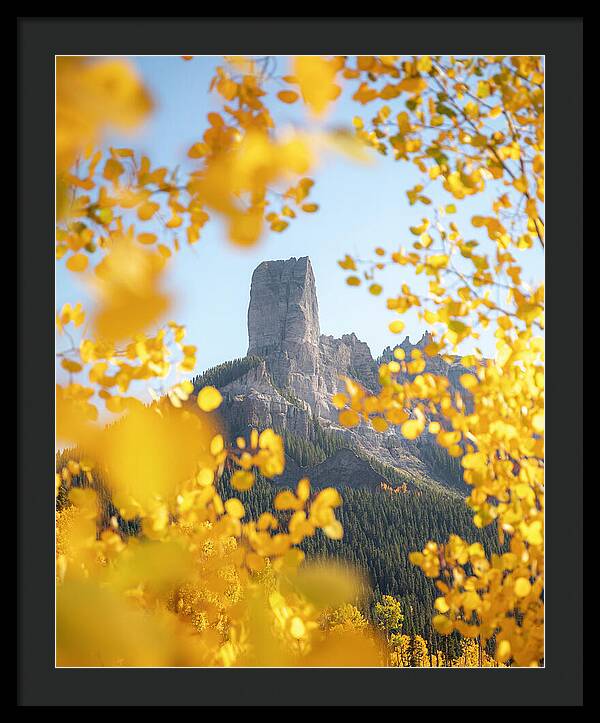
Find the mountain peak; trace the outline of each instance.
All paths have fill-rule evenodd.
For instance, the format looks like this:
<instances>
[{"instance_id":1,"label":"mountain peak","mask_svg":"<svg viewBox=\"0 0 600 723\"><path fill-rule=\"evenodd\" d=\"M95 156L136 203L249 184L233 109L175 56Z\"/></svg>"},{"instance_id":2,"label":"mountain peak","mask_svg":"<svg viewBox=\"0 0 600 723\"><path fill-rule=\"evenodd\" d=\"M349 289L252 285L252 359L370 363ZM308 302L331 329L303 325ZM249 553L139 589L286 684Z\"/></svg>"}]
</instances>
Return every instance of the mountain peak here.
<instances>
[{"instance_id":1,"label":"mountain peak","mask_svg":"<svg viewBox=\"0 0 600 723\"><path fill-rule=\"evenodd\" d=\"M254 271L252 278L248 316L249 354L263 354L270 349L299 344L318 344L320 332L319 327L318 308L315 279L309 257L292 258L285 260L263 261Z\"/></svg>"}]
</instances>

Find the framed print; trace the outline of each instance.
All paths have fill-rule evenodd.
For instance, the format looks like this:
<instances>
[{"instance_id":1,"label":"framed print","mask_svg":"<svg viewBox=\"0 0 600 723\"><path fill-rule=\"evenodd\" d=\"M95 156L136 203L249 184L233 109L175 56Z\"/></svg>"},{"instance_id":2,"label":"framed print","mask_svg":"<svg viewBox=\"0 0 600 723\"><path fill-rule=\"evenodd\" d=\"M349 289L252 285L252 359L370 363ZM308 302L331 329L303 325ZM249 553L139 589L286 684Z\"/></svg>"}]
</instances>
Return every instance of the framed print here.
<instances>
[{"instance_id":1,"label":"framed print","mask_svg":"<svg viewBox=\"0 0 600 723\"><path fill-rule=\"evenodd\" d=\"M362 19L21 19L19 23L20 281L19 702L26 705L581 705L581 301L581 24L580 20ZM564 372L565 337L569 338L569 371Z\"/></svg>"}]
</instances>

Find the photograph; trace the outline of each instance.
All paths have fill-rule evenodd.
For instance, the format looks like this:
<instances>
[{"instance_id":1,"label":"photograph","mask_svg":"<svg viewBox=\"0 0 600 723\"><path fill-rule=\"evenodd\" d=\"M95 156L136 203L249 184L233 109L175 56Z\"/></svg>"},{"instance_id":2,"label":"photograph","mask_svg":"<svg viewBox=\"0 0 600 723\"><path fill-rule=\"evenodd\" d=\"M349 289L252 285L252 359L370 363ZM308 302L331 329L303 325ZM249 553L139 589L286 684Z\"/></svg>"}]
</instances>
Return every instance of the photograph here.
<instances>
[{"instance_id":1,"label":"photograph","mask_svg":"<svg viewBox=\"0 0 600 723\"><path fill-rule=\"evenodd\" d=\"M55 55L55 664L57 668L543 668L545 664L544 498L545 440L545 57L541 55L64 55Z\"/></svg>"}]
</instances>

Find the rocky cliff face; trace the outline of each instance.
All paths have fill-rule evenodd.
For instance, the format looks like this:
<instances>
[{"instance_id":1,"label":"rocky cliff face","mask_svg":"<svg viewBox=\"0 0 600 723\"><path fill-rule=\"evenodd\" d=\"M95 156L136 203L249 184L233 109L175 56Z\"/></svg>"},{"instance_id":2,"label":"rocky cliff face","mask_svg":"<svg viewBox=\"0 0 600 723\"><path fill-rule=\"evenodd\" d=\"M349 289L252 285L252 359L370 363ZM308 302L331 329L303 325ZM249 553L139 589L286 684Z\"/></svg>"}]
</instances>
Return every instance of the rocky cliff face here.
<instances>
[{"instance_id":1,"label":"rocky cliff face","mask_svg":"<svg viewBox=\"0 0 600 723\"><path fill-rule=\"evenodd\" d=\"M220 389L225 399L223 410L225 421L238 431L253 427L263 428L269 426L284 434L292 434L300 439L313 440L316 432L336 439L336 452L319 465L305 471L318 484L332 483L343 478L351 484L378 484L385 479L373 470L368 460L394 468L411 478L447 484L448 480L433 467L427 453L432 442L425 437L414 441L405 440L395 427L382 434L363 423L353 430L341 428L337 422L338 411L330 403L331 396L344 388L340 376L351 376L373 392L378 386L378 363L392 358L392 349L386 348L376 363L367 344L359 340L354 333L337 338L320 334L316 284L309 257L261 263L253 273L248 314L249 355L260 358L260 364ZM439 356L428 360L428 371L446 375L453 383L465 370L460 364L450 365ZM409 359L413 348L422 349L430 341L426 335L414 346L407 337L402 344ZM303 470L290 459L287 476L302 476Z\"/></svg>"},{"instance_id":2,"label":"rocky cliff face","mask_svg":"<svg viewBox=\"0 0 600 723\"><path fill-rule=\"evenodd\" d=\"M249 354L265 354L274 350L289 349L296 350L299 344L307 344L310 348L318 346L320 333L319 329L318 306L314 275L308 256L298 259L293 258L287 261L269 261L261 263L254 271L251 284L251 295L248 313Z\"/></svg>"}]
</instances>

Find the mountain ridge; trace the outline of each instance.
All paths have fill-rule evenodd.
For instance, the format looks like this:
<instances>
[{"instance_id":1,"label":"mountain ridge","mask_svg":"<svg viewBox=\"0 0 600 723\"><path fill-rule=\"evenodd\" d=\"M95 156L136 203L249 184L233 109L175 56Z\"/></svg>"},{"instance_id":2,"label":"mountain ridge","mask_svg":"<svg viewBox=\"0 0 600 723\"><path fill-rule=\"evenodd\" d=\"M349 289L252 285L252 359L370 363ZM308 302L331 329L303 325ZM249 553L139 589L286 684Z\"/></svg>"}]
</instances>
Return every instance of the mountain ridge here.
<instances>
[{"instance_id":1,"label":"mountain ridge","mask_svg":"<svg viewBox=\"0 0 600 723\"><path fill-rule=\"evenodd\" d=\"M342 428L338 422L338 410L331 404L331 398L337 391L345 391L341 376L353 377L373 393L379 389L378 364L393 358L393 348L387 347L375 360L368 345L351 332L339 338L322 334L320 330L316 281L309 257L292 258L285 260L263 261L252 274L248 312L248 351L245 358L238 361L243 373L217 385L223 395L222 416L232 435L244 434L249 429L271 427L284 436L291 435L315 445L316 436L334 435L336 451L343 448L353 451L357 461L343 465L348 483L355 486L393 481L374 471L370 461L396 471L405 481L438 485L461 490L463 486L457 465L440 463L440 451L431 435L426 432L417 440L406 440L393 425L384 433L377 432L364 422L354 429ZM426 357L427 371L447 376L453 388L457 388L458 379L467 369L457 361L450 364L440 356ZM408 336L399 345L410 359L411 350L422 350L431 340L427 330L416 344L412 344ZM290 473L301 474L303 469L294 459L279 482L291 481ZM304 471L320 479L327 465L319 470L313 466ZM196 379L196 388L203 385L210 370ZM334 466L329 465L330 477L340 479ZM372 476L365 463L373 470Z\"/></svg>"}]
</instances>

